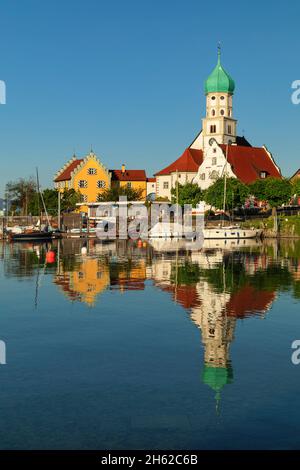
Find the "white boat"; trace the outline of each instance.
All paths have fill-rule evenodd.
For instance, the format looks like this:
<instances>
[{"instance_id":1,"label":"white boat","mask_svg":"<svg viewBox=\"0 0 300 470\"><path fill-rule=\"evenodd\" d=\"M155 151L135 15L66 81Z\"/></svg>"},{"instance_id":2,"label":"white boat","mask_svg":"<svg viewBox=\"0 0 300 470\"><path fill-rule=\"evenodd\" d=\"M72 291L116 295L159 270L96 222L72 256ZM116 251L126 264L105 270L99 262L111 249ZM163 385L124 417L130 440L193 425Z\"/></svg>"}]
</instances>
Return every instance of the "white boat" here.
<instances>
[{"instance_id":1,"label":"white boat","mask_svg":"<svg viewBox=\"0 0 300 470\"><path fill-rule=\"evenodd\" d=\"M253 228L249 229L245 229L241 227L237 226L221 226L223 227L207 228L204 229L204 239L224 239L222 240L231 239L255 239L261 238L263 230Z\"/></svg>"}]
</instances>

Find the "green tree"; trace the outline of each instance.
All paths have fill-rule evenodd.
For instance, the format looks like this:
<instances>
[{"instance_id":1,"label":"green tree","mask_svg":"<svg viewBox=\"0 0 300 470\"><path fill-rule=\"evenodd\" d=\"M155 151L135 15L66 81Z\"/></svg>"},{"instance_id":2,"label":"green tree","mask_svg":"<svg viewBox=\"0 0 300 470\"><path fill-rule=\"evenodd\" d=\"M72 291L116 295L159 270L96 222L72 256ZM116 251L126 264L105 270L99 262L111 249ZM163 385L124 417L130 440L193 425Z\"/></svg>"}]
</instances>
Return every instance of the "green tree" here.
<instances>
[{"instance_id":1,"label":"green tree","mask_svg":"<svg viewBox=\"0 0 300 470\"><path fill-rule=\"evenodd\" d=\"M11 181L6 184L5 193L5 197L9 202L11 211L18 213L22 215L26 215L30 213L31 208L36 200L37 203L37 188L36 183L33 177L29 177L28 179L20 178L15 181Z\"/></svg>"},{"instance_id":2,"label":"green tree","mask_svg":"<svg viewBox=\"0 0 300 470\"><path fill-rule=\"evenodd\" d=\"M294 196L298 196L299 198L300 194L300 178L295 179L291 184L292 188L292 195Z\"/></svg>"},{"instance_id":3,"label":"green tree","mask_svg":"<svg viewBox=\"0 0 300 470\"><path fill-rule=\"evenodd\" d=\"M281 179L270 177L262 180L257 180L251 184L249 186L250 193L260 200L263 201L267 201L271 207L276 207L289 202L292 194L292 186L289 180L285 179Z\"/></svg>"},{"instance_id":4,"label":"green tree","mask_svg":"<svg viewBox=\"0 0 300 470\"><path fill-rule=\"evenodd\" d=\"M115 186L117 187L112 187L109 189L104 190L103 192L98 195L98 202L116 202L119 200L120 196L126 196L128 201L138 201L143 199L143 189L134 189L130 187L125 186L121 187Z\"/></svg>"},{"instance_id":5,"label":"green tree","mask_svg":"<svg viewBox=\"0 0 300 470\"><path fill-rule=\"evenodd\" d=\"M46 188L42 193L46 208L49 215L56 216L58 212L58 191L55 189L50 189Z\"/></svg>"},{"instance_id":6,"label":"green tree","mask_svg":"<svg viewBox=\"0 0 300 470\"><path fill-rule=\"evenodd\" d=\"M197 184L189 183L182 185L178 183L178 201L179 205L184 206L182 205L189 204L193 207L197 207L196 206L203 198L203 192ZM171 190L171 199L172 203L177 203L177 186L173 187Z\"/></svg>"},{"instance_id":7,"label":"green tree","mask_svg":"<svg viewBox=\"0 0 300 470\"><path fill-rule=\"evenodd\" d=\"M68 189L70 190L66 190L62 193L61 200L61 211L64 212L69 211L67 212L72 211L76 209L76 204L82 202L82 196L80 192L73 189Z\"/></svg>"},{"instance_id":8,"label":"green tree","mask_svg":"<svg viewBox=\"0 0 300 470\"><path fill-rule=\"evenodd\" d=\"M226 187L226 192L225 209L228 210L238 207L242 206L249 194L249 190L247 186L235 178L227 178ZM223 178L219 178L205 192L204 190L203 198L206 203L219 209L223 208L224 192L224 187L225 183Z\"/></svg>"}]
</instances>

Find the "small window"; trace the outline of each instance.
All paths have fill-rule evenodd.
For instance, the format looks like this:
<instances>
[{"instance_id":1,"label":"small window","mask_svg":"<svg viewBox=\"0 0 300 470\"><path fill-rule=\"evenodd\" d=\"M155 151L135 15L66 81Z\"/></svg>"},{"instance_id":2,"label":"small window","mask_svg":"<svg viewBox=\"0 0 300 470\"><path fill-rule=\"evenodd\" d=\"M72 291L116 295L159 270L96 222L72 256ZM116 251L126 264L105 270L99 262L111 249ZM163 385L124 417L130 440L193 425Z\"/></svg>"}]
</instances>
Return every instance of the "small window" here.
<instances>
[{"instance_id":1,"label":"small window","mask_svg":"<svg viewBox=\"0 0 300 470\"><path fill-rule=\"evenodd\" d=\"M232 134L232 126L230 125L228 125L228 134Z\"/></svg>"},{"instance_id":2,"label":"small window","mask_svg":"<svg viewBox=\"0 0 300 470\"><path fill-rule=\"evenodd\" d=\"M212 165L216 165L217 163L217 159L218 158L214 157L212 159Z\"/></svg>"},{"instance_id":3,"label":"small window","mask_svg":"<svg viewBox=\"0 0 300 470\"><path fill-rule=\"evenodd\" d=\"M202 173L200 177L201 180L205 180L205 173Z\"/></svg>"},{"instance_id":4,"label":"small window","mask_svg":"<svg viewBox=\"0 0 300 470\"><path fill-rule=\"evenodd\" d=\"M217 180L219 178L219 174L218 171L214 170L213 170L210 175L210 179L215 180Z\"/></svg>"},{"instance_id":5,"label":"small window","mask_svg":"<svg viewBox=\"0 0 300 470\"><path fill-rule=\"evenodd\" d=\"M216 125L211 125L210 128L210 133L212 134L216 133Z\"/></svg>"},{"instance_id":6,"label":"small window","mask_svg":"<svg viewBox=\"0 0 300 470\"><path fill-rule=\"evenodd\" d=\"M211 114L213 115L211 116L215 116L216 112L215 109L213 109Z\"/></svg>"},{"instance_id":7,"label":"small window","mask_svg":"<svg viewBox=\"0 0 300 470\"><path fill-rule=\"evenodd\" d=\"M88 184L87 186L87 181L85 180L79 180L78 185L79 188L87 188Z\"/></svg>"},{"instance_id":8,"label":"small window","mask_svg":"<svg viewBox=\"0 0 300 470\"><path fill-rule=\"evenodd\" d=\"M96 175L97 173L97 169L95 168L88 168L88 175Z\"/></svg>"},{"instance_id":9,"label":"small window","mask_svg":"<svg viewBox=\"0 0 300 470\"><path fill-rule=\"evenodd\" d=\"M224 100L225 98L226 97L222 96L221 95L220 100Z\"/></svg>"},{"instance_id":10,"label":"small window","mask_svg":"<svg viewBox=\"0 0 300 470\"><path fill-rule=\"evenodd\" d=\"M229 109L228 114L229 118L231 115L231 111Z\"/></svg>"},{"instance_id":11,"label":"small window","mask_svg":"<svg viewBox=\"0 0 300 470\"><path fill-rule=\"evenodd\" d=\"M80 271L78 273L78 278L80 279L84 279L84 273Z\"/></svg>"},{"instance_id":12,"label":"small window","mask_svg":"<svg viewBox=\"0 0 300 470\"><path fill-rule=\"evenodd\" d=\"M102 180L98 180L97 183L97 188L105 188L106 184L106 182Z\"/></svg>"},{"instance_id":13,"label":"small window","mask_svg":"<svg viewBox=\"0 0 300 470\"><path fill-rule=\"evenodd\" d=\"M221 109L220 113L222 117L223 115L224 117L225 112L224 109Z\"/></svg>"},{"instance_id":14,"label":"small window","mask_svg":"<svg viewBox=\"0 0 300 470\"><path fill-rule=\"evenodd\" d=\"M163 185L163 189L169 189L169 183L168 182L164 182Z\"/></svg>"},{"instance_id":15,"label":"small window","mask_svg":"<svg viewBox=\"0 0 300 470\"><path fill-rule=\"evenodd\" d=\"M215 96L212 96L211 99L212 100L214 101L216 98Z\"/></svg>"},{"instance_id":16,"label":"small window","mask_svg":"<svg viewBox=\"0 0 300 470\"><path fill-rule=\"evenodd\" d=\"M88 196L86 195L81 195L80 200L81 198L81 202L88 202Z\"/></svg>"},{"instance_id":17,"label":"small window","mask_svg":"<svg viewBox=\"0 0 300 470\"><path fill-rule=\"evenodd\" d=\"M127 188L130 189L131 189L132 185L132 183L131 182L127 182Z\"/></svg>"},{"instance_id":18,"label":"small window","mask_svg":"<svg viewBox=\"0 0 300 470\"><path fill-rule=\"evenodd\" d=\"M261 171L260 176L262 179L265 179L267 175L268 174L264 171Z\"/></svg>"},{"instance_id":19,"label":"small window","mask_svg":"<svg viewBox=\"0 0 300 470\"><path fill-rule=\"evenodd\" d=\"M213 150L213 153L216 153L217 151L217 149L215 147Z\"/></svg>"}]
</instances>

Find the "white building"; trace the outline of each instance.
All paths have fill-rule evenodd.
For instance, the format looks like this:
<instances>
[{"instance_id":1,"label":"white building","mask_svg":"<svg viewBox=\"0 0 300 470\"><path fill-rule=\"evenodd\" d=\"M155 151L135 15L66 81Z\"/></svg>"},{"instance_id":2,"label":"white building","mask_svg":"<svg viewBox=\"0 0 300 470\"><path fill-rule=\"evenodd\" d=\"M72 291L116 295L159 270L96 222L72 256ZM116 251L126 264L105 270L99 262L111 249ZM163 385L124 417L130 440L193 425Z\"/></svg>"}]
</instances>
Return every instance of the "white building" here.
<instances>
[{"instance_id":1,"label":"white building","mask_svg":"<svg viewBox=\"0 0 300 470\"><path fill-rule=\"evenodd\" d=\"M228 176L237 178L247 184L259 179L265 178L269 176L281 178L281 173L272 156L266 147L254 147L243 137L237 136L237 121L234 117L233 108L233 98L235 87L234 81L221 65L220 51L219 49L217 65L205 83L206 107L206 114L202 121L202 129L191 144L178 159L162 170L156 173L156 197L171 199L171 190L177 183L182 184L189 182L197 183L202 189L206 189L218 179L224 175L225 167Z\"/></svg>"}]
</instances>

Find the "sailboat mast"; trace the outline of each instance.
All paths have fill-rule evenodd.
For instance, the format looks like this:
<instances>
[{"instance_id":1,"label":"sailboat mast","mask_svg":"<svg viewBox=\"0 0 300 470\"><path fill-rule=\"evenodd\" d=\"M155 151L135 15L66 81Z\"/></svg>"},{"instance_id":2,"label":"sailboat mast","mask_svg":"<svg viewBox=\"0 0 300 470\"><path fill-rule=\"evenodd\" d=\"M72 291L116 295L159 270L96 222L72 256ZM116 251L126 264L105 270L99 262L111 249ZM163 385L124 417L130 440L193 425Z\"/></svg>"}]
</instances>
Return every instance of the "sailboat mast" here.
<instances>
[{"instance_id":1,"label":"sailboat mast","mask_svg":"<svg viewBox=\"0 0 300 470\"><path fill-rule=\"evenodd\" d=\"M36 175L37 187L37 191L38 199L37 197L38 203L38 211L40 222L40 228L41 226L41 219L40 202L40 193L39 178L38 169L36 166Z\"/></svg>"},{"instance_id":2,"label":"sailboat mast","mask_svg":"<svg viewBox=\"0 0 300 470\"><path fill-rule=\"evenodd\" d=\"M46 217L48 225L50 226L50 222L47 210L46 208L44 199L42 194L40 190L39 179L38 168L36 168L37 179L38 193L39 197L41 197L41 199L43 207ZM41 224L41 221L40 222Z\"/></svg>"},{"instance_id":3,"label":"sailboat mast","mask_svg":"<svg viewBox=\"0 0 300 470\"><path fill-rule=\"evenodd\" d=\"M225 163L224 178L224 188L223 205L223 222L224 224L225 214L226 206L226 202L227 184L227 171L228 153L228 144L227 142L226 151L226 159Z\"/></svg>"}]
</instances>

